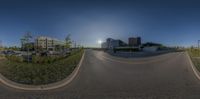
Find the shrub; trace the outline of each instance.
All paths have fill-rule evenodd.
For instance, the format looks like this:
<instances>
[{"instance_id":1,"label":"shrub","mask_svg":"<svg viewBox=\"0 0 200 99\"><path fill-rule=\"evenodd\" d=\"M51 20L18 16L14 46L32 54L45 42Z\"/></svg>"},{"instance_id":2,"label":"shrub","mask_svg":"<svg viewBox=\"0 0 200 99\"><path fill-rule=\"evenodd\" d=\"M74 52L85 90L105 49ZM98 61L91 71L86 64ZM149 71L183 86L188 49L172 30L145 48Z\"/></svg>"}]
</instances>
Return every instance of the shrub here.
<instances>
[{"instance_id":1,"label":"shrub","mask_svg":"<svg viewBox=\"0 0 200 99\"><path fill-rule=\"evenodd\" d=\"M63 59L63 57L59 56L42 56L44 57L38 56L33 56L32 59L32 63L43 64L47 63L51 64L49 63L54 63L56 61Z\"/></svg>"},{"instance_id":2,"label":"shrub","mask_svg":"<svg viewBox=\"0 0 200 99\"><path fill-rule=\"evenodd\" d=\"M23 57L12 55L8 56L7 54L6 58L11 61L18 62L23 62Z\"/></svg>"},{"instance_id":3,"label":"shrub","mask_svg":"<svg viewBox=\"0 0 200 99\"><path fill-rule=\"evenodd\" d=\"M39 63L40 58L39 60L40 57L34 55L33 57L32 55L32 62L35 63Z\"/></svg>"}]
</instances>

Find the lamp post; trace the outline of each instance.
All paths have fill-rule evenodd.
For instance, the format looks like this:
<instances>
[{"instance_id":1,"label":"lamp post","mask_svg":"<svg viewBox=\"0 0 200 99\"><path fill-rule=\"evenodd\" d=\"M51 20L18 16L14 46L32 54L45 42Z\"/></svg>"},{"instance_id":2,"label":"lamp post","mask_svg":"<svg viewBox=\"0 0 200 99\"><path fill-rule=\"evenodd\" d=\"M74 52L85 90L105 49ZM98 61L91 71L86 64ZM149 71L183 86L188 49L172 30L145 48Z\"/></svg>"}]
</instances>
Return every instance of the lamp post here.
<instances>
[{"instance_id":1,"label":"lamp post","mask_svg":"<svg viewBox=\"0 0 200 99\"><path fill-rule=\"evenodd\" d=\"M199 51L200 45L200 40L198 40L198 56L200 56L200 49Z\"/></svg>"},{"instance_id":2,"label":"lamp post","mask_svg":"<svg viewBox=\"0 0 200 99\"><path fill-rule=\"evenodd\" d=\"M24 37L25 41L26 41L26 45L25 45L27 48L27 52L28 62L29 64L29 51L30 49L28 48L32 46L29 44L30 42L31 37L32 39L31 32L27 32Z\"/></svg>"}]
</instances>

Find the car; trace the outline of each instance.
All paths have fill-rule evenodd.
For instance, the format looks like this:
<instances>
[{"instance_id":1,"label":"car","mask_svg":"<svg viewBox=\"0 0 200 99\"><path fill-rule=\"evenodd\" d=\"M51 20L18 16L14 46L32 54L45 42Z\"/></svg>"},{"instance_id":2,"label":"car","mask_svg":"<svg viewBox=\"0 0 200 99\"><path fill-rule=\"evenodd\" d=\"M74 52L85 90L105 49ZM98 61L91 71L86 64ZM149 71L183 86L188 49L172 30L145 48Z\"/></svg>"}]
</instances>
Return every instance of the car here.
<instances>
[{"instance_id":1,"label":"car","mask_svg":"<svg viewBox=\"0 0 200 99\"><path fill-rule=\"evenodd\" d=\"M3 51L3 54L8 55L8 56L16 54L14 51L6 50L8 51Z\"/></svg>"},{"instance_id":2,"label":"car","mask_svg":"<svg viewBox=\"0 0 200 99\"><path fill-rule=\"evenodd\" d=\"M20 53L16 53L13 55L21 57L22 56L24 56Z\"/></svg>"}]
</instances>

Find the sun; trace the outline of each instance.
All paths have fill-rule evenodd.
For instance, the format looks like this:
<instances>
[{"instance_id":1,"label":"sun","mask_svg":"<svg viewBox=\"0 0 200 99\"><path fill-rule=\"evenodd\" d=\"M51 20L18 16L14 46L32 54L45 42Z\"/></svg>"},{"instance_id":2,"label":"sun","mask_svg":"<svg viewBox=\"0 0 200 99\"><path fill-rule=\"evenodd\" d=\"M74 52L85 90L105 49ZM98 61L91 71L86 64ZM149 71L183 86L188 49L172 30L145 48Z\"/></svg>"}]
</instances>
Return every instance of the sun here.
<instances>
[{"instance_id":1,"label":"sun","mask_svg":"<svg viewBox=\"0 0 200 99\"><path fill-rule=\"evenodd\" d=\"M97 44L102 44L103 41L101 40L96 41L99 43Z\"/></svg>"}]
</instances>

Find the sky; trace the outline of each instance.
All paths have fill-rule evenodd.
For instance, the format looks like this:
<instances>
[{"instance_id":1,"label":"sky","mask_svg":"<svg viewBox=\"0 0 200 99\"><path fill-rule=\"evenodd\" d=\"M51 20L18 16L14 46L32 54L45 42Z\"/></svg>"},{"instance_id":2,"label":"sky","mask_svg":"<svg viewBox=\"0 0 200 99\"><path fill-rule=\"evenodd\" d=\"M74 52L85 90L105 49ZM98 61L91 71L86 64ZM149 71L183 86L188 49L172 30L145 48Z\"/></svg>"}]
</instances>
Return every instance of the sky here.
<instances>
[{"instance_id":1,"label":"sky","mask_svg":"<svg viewBox=\"0 0 200 99\"><path fill-rule=\"evenodd\" d=\"M79 44L85 46L93 47L97 47L101 46L96 42L99 40L105 41L105 39L110 37L116 39L120 39L128 43L128 37L140 36L143 43L148 42L152 42L161 43L168 46L186 46L197 45L197 42L200 38L200 1L196 0L128 0L60 0L0 0L0 41L2 41L4 46L20 46L20 39L27 31L32 32L33 37L42 36L48 36L56 38L62 40L69 34L71 34L71 38Z\"/></svg>"}]
</instances>

